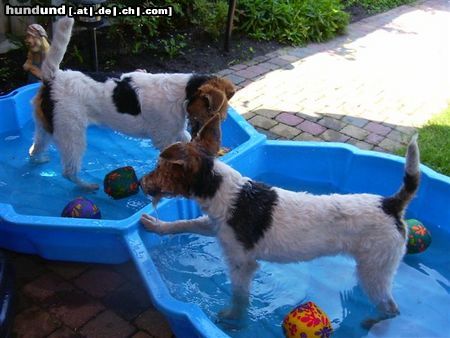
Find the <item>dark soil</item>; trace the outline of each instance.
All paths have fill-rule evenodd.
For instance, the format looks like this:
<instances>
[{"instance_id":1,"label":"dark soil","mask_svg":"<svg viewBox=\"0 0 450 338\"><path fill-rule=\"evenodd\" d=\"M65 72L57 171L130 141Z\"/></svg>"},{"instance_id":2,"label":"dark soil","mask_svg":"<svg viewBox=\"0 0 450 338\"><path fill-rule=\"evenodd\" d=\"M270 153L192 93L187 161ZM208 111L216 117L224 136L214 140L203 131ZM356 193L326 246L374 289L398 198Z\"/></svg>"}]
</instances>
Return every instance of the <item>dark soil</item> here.
<instances>
[{"instance_id":1,"label":"dark soil","mask_svg":"<svg viewBox=\"0 0 450 338\"><path fill-rule=\"evenodd\" d=\"M111 27L106 27L99 30L97 34L99 68L100 72L111 72L116 73L132 71L138 69L144 69L151 73L164 72L189 72L210 73L219 71L232 65L250 60L257 56L266 54L283 46L273 41L256 41L237 34L233 35L229 52L224 52L222 40L214 41L204 34L194 31L181 32L185 35L186 45L177 56L170 58L165 54L157 50L149 50L136 54L120 49L117 42L108 40L107 30ZM26 59L26 51L24 48L0 55L0 95L4 95L14 89L27 84L27 76L21 67ZM92 53L91 44L92 39L88 31L82 31L73 36L68 50L63 61L62 68L74 69L84 71L93 71ZM352 6L345 9L351 16L351 22L359 20L370 15L362 7Z\"/></svg>"}]
</instances>

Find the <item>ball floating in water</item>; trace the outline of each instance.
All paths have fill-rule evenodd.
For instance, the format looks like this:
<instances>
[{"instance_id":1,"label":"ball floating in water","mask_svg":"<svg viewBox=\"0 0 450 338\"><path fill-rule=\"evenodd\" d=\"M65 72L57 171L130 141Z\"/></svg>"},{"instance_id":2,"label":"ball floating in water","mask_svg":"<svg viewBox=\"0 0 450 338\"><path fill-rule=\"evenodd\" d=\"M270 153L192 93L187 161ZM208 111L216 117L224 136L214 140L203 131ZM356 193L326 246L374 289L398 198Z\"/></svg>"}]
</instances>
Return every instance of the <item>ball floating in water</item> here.
<instances>
[{"instance_id":1,"label":"ball floating in water","mask_svg":"<svg viewBox=\"0 0 450 338\"><path fill-rule=\"evenodd\" d=\"M408 236L407 249L407 253L410 254L420 253L424 251L430 246L432 239L431 235L429 231L420 221L413 219L406 220L408 228Z\"/></svg>"},{"instance_id":2,"label":"ball floating in water","mask_svg":"<svg viewBox=\"0 0 450 338\"><path fill-rule=\"evenodd\" d=\"M105 176L104 181L104 191L109 195L115 199L118 199L130 196L137 193L139 189L139 183L136 174L134 170L131 166L125 166L112 171Z\"/></svg>"},{"instance_id":3,"label":"ball floating in water","mask_svg":"<svg viewBox=\"0 0 450 338\"><path fill-rule=\"evenodd\" d=\"M97 206L90 200L83 197L77 197L77 198L68 203L63 210L61 215L62 217L81 218L97 219L101 219L101 213Z\"/></svg>"},{"instance_id":4,"label":"ball floating in water","mask_svg":"<svg viewBox=\"0 0 450 338\"><path fill-rule=\"evenodd\" d=\"M282 325L284 334L288 338L313 338L322 337L327 338L331 336L333 330L329 319L325 312L322 311L317 305L312 302L307 302L293 309L285 318Z\"/></svg>"}]
</instances>

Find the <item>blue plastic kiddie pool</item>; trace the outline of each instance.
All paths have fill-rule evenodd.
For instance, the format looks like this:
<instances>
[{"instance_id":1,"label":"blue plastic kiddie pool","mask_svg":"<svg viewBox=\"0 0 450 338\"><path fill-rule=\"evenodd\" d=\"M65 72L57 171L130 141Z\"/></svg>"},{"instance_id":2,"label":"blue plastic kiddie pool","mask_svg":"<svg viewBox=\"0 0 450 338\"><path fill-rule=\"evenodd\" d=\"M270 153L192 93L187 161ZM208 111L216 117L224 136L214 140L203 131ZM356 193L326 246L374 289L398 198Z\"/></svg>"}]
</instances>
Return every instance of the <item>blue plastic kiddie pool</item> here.
<instances>
[{"instance_id":1,"label":"blue plastic kiddie pool","mask_svg":"<svg viewBox=\"0 0 450 338\"><path fill-rule=\"evenodd\" d=\"M243 328L236 330L215 324L217 311L225 306L230 296L230 284L216 239L194 235L160 236L143 231L138 221L143 212L155 214L143 193L121 200L113 200L101 191L87 195L62 177L58 154L54 148L50 149L51 162L40 165L31 164L28 159L28 149L32 142L33 128L31 100L39 85L28 85L0 98L0 247L25 253L37 254L47 259L105 263L120 263L132 258L145 282L153 303L167 318L174 333L179 337L282 337L281 323L285 315L295 306L306 301L314 301L327 313L335 330L333 337L448 337L450 330L450 179L422 165L422 179L418 194L408 208L406 217L420 219L433 234L433 244L423 253L405 257L395 278L393 292L401 311L401 316L375 324L370 331L362 330L360 322L376 311L357 284L354 260L343 256L321 258L310 262L281 265L263 262L253 281L248 319ZM398 189L402 181L404 160L397 156L360 150L347 144L279 141L270 141L256 131L232 109L223 125L223 145L232 149L222 160L249 177L292 190L302 190L317 193L354 193L363 192L390 195ZM93 127L88 130L88 145L81 174L87 180L101 183L105 174L114 169L126 165L134 166L139 177L153 169L158 155L150 141L132 138L105 128ZM90 199L101 209L103 220L63 218L59 216L65 204L81 194ZM158 207L158 216L164 220L193 218L202 214L196 204L183 198L162 201Z\"/></svg>"}]
</instances>

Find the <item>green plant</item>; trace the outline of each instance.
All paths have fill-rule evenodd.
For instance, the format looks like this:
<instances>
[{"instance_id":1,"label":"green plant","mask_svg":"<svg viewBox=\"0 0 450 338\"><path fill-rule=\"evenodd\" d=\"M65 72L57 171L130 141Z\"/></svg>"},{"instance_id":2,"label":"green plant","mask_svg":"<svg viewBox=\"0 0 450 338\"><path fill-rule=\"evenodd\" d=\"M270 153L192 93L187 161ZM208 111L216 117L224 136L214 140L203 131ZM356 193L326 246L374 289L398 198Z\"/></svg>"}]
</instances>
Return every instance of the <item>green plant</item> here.
<instances>
[{"instance_id":1,"label":"green plant","mask_svg":"<svg viewBox=\"0 0 450 338\"><path fill-rule=\"evenodd\" d=\"M161 44L165 53L170 57L168 58L173 58L181 54L183 54L182 49L187 46L186 37L180 34L176 35L166 39L161 40Z\"/></svg>"},{"instance_id":2,"label":"green plant","mask_svg":"<svg viewBox=\"0 0 450 338\"><path fill-rule=\"evenodd\" d=\"M343 0L344 7L360 6L367 10L369 13L373 14L385 11L399 6L405 4L411 3L416 0Z\"/></svg>"},{"instance_id":3,"label":"green plant","mask_svg":"<svg viewBox=\"0 0 450 338\"><path fill-rule=\"evenodd\" d=\"M255 39L270 40L274 39L280 42L295 45L300 45L310 41L323 41L343 32L348 22L348 14L343 12L341 2L338 0L243 0L238 3L238 17L239 21L238 30L246 33Z\"/></svg>"},{"instance_id":4,"label":"green plant","mask_svg":"<svg viewBox=\"0 0 450 338\"><path fill-rule=\"evenodd\" d=\"M205 0L194 0L193 5L193 14L191 20L192 23L202 29L212 37L217 40L221 36L224 31L227 18L228 8L228 2L224 0L215 0L211 1Z\"/></svg>"},{"instance_id":5,"label":"green plant","mask_svg":"<svg viewBox=\"0 0 450 338\"><path fill-rule=\"evenodd\" d=\"M75 46L74 44L73 49L71 54L80 64L84 64L84 58L82 53L76 44Z\"/></svg>"},{"instance_id":6,"label":"green plant","mask_svg":"<svg viewBox=\"0 0 450 338\"><path fill-rule=\"evenodd\" d=\"M429 166L435 170L444 174L450 176L450 106L441 113L435 116L422 127L419 130L419 137L418 142L421 154L421 162ZM405 149L399 149L396 153L404 157Z\"/></svg>"}]
</instances>

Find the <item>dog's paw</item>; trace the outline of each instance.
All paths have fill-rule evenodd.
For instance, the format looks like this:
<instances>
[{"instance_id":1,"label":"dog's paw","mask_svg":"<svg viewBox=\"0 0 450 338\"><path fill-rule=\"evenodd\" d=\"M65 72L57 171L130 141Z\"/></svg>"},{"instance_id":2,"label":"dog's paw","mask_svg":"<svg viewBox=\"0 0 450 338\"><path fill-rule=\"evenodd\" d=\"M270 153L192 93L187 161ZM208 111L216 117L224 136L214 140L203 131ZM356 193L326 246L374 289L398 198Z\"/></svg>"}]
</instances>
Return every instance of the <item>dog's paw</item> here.
<instances>
[{"instance_id":1,"label":"dog's paw","mask_svg":"<svg viewBox=\"0 0 450 338\"><path fill-rule=\"evenodd\" d=\"M71 29L74 23L74 19L72 18L66 17L62 17L64 18L59 19L57 23L59 29L64 30L62 31L67 31Z\"/></svg>"},{"instance_id":2,"label":"dog's paw","mask_svg":"<svg viewBox=\"0 0 450 338\"><path fill-rule=\"evenodd\" d=\"M41 154L39 155L34 155L30 156L30 162L33 164L42 164L50 162L50 156L47 154Z\"/></svg>"},{"instance_id":3,"label":"dog's paw","mask_svg":"<svg viewBox=\"0 0 450 338\"><path fill-rule=\"evenodd\" d=\"M243 328L245 325L245 316L239 311L237 311L231 308L226 308L222 310L217 314L216 323L228 329L237 330Z\"/></svg>"},{"instance_id":4,"label":"dog's paw","mask_svg":"<svg viewBox=\"0 0 450 338\"><path fill-rule=\"evenodd\" d=\"M154 217L148 214L142 214L140 221L141 223L147 231L159 233L161 232L161 222L159 221Z\"/></svg>"},{"instance_id":5,"label":"dog's paw","mask_svg":"<svg viewBox=\"0 0 450 338\"><path fill-rule=\"evenodd\" d=\"M82 183L82 185L80 187L84 190L88 191L89 192L95 191L99 189L99 185L94 183Z\"/></svg>"}]
</instances>

